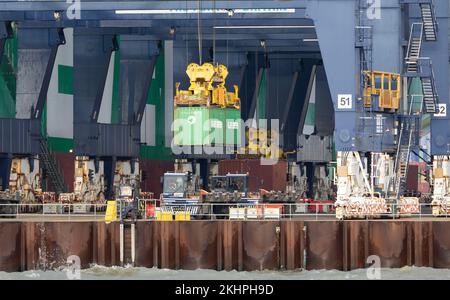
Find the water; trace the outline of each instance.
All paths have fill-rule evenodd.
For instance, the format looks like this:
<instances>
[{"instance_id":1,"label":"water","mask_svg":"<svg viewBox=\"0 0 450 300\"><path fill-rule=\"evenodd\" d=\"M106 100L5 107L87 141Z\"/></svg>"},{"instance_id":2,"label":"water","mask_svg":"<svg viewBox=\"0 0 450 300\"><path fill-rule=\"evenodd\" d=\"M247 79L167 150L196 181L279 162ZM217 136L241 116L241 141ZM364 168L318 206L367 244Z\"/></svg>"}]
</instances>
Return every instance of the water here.
<instances>
[{"instance_id":1,"label":"water","mask_svg":"<svg viewBox=\"0 0 450 300\"><path fill-rule=\"evenodd\" d=\"M81 280L113 279L118 280L345 280L349 279L354 280L364 280L368 279L366 269L361 269L345 272L334 270L299 271L259 271L249 272L227 271L201 270L187 271L189 270L174 270L150 268L114 267L93 266L88 269L81 270ZM439 269L416 267L405 267L398 269L380 269L381 280L394 280L398 279L409 280L429 279L440 280L450 280L450 269ZM0 272L0 280L43 280L47 279L60 280L67 279L67 270L62 270L58 271L36 271L16 272L10 273L4 272Z\"/></svg>"}]
</instances>

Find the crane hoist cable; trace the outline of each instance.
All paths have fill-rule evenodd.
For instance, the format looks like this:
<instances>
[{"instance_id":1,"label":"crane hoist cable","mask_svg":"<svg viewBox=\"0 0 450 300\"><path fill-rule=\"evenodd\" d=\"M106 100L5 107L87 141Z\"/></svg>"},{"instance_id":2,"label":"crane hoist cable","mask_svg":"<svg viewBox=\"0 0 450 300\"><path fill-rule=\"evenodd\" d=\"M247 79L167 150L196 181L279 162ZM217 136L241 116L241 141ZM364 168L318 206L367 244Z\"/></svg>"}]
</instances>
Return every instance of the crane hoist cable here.
<instances>
[{"instance_id":1,"label":"crane hoist cable","mask_svg":"<svg viewBox=\"0 0 450 300\"><path fill-rule=\"evenodd\" d=\"M215 65L216 61L216 0L214 0L213 3L213 65Z\"/></svg>"},{"instance_id":2,"label":"crane hoist cable","mask_svg":"<svg viewBox=\"0 0 450 300\"><path fill-rule=\"evenodd\" d=\"M189 46L188 31L186 31L185 36L186 46L185 44L186 50L186 67L189 63ZM186 24L185 24L187 29L188 23L187 25L189 17L188 14L188 1L186 0Z\"/></svg>"},{"instance_id":3,"label":"crane hoist cable","mask_svg":"<svg viewBox=\"0 0 450 300\"><path fill-rule=\"evenodd\" d=\"M199 60L201 66L202 64L202 45L201 28L201 16L200 18L201 10L201 1L203 0L198 0L198 37L198 42Z\"/></svg>"}]
</instances>

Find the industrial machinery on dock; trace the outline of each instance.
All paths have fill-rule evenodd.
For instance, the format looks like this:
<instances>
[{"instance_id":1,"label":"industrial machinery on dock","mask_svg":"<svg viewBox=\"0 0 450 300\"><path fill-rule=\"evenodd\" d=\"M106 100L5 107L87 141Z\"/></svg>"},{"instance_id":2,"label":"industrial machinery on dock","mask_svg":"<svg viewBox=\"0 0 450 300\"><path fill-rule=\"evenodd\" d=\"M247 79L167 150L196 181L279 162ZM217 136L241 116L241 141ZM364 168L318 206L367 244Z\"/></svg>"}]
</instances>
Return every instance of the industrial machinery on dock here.
<instances>
[{"instance_id":1,"label":"industrial machinery on dock","mask_svg":"<svg viewBox=\"0 0 450 300\"><path fill-rule=\"evenodd\" d=\"M174 214L177 212L186 212L192 215L207 213L206 208L201 205L203 202L203 197L207 192L199 188L199 180L198 176L189 172L184 173L165 173L163 179L163 192L160 197L162 210Z\"/></svg>"},{"instance_id":2,"label":"industrial machinery on dock","mask_svg":"<svg viewBox=\"0 0 450 300\"><path fill-rule=\"evenodd\" d=\"M198 178L195 174L187 173L168 173L164 174L163 183L163 193L160 198L161 202L161 210L174 214L178 212L190 214L192 216L198 215L203 216L210 214L214 216L229 216L230 208L238 205L253 207L257 205L272 204L296 204L302 196L298 193L294 192L276 191L269 191L262 189L255 191L249 191L249 178L248 174L228 174L224 176L211 176L210 187L210 192L199 188L200 183Z\"/></svg>"},{"instance_id":3,"label":"industrial machinery on dock","mask_svg":"<svg viewBox=\"0 0 450 300\"><path fill-rule=\"evenodd\" d=\"M435 216L447 216L450 212L450 162L448 156L435 156L433 163L433 186L434 186L431 205L432 205L432 214Z\"/></svg>"},{"instance_id":4,"label":"industrial machinery on dock","mask_svg":"<svg viewBox=\"0 0 450 300\"><path fill-rule=\"evenodd\" d=\"M405 33L403 38L408 42L406 47L400 50L405 60L393 59L395 66L386 62L385 58L375 51L386 46L373 38L377 29L384 26L383 22L374 21L366 16L367 5L360 3L359 8L357 39L359 43L356 47L355 55L359 54L359 66L355 65L356 75L360 80L358 93L355 89L356 100L352 99L352 95L338 95L336 110L341 122L346 117L352 115L352 125L343 125L336 134L337 150L337 188L336 215L337 219L354 218L366 218L386 216L395 217L420 213L420 200L418 195L409 196L406 190L408 172L412 153L420 159L425 160L420 154L421 151L432 157L420 147L420 142L423 117L429 114L434 117L439 116L439 98L431 58L423 54L428 49L423 46L424 41L437 44L437 26L433 3L410 3L409 7L416 9L423 22L408 22L409 36ZM443 195L441 189L434 197L437 208L442 203ZM432 142L431 152L436 151L436 142ZM352 127L353 135L349 135L348 126ZM439 175L438 183L444 185Z\"/></svg>"}]
</instances>

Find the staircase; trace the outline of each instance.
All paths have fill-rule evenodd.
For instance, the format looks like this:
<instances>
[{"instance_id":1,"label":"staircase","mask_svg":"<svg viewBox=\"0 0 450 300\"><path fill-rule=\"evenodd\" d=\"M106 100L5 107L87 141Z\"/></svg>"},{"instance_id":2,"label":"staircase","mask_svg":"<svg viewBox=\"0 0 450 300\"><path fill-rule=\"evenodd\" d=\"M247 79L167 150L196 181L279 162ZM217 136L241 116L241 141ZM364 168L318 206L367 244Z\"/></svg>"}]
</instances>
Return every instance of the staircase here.
<instances>
[{"instance_id":1,"label":"staircase","mask_svg":"<svg viewBox=\"0 0 450 300\"><path fill-rule=\"evenodd\" d=\"M48 148L47 141L41 138L40 143L41 154L39 156L43 169L45 169L53 187L57 193L63 193L67 191L67 189L63 179L63 175L55 158Z\"/></svg>"},{"instance_id":2,"label":"staircase","mask_svg":"<svg viewBox=\"0 0 450 300\"><path fill-rule=\"evenodd\" d=\"M438 29L437 22L435 15L433 2L431 1L428 3L420 3L421 14L424 28L424 32L425 40L428 41L436 41L437 39L437 33Z\"/></svg>"},{"instance_id":3,"label":"staircase","mask_svg":"<svg viewBox=\"0 0 450 300\"><path fill-rule=\"evenodd\" d=\"M411 100L408 114L404 116L401 121L397 152L394 166L395 176L393 179L394 186L395 200L398 200L404 192L406 188L406 181L411 151L412 145L416 142L414 138L414 134L416 131L416 121L412 113L413 100Z\"/></svg>"},{"instance_id":4,"label":"staircase","mask_svg":"<svg viewBox=\"0 0 450 300\"><path fill-rule=\"evenodd\" d=\"M423 99L426 113L433 113L433 114L437 112L438 107L437 103L438 103L437 95L435 86L434 85L434 77L433 75L431 76L422 78L422 85L423 95L424 99Z\"/></svg>"},{"instance_id":5,"label":"staircase","mask_svg":"<svg viewBox=\"0 0 450 300\"><path fill-rule=\"evenodd\" d=\"M406 60L407 70L408 73L416 73L419 71L418 62L421 52L422 45L423 27L422 23L413 23L411 28L407 54Z\"/></svg>"},{"instance_id":6,"label":"staircase","mask_svg":"<svg viewBox=\"0 0 450 300\"><path fill-rule=\"evenodd\" d=\"M406 64L406 71L409 77L421 77L423 95L424 97L423 104L424 102L424 112L433 114L436 113L438 106L438 99L437 90L435 86L434 74L431 59L427 58L421 58L422 42L425 25L421 23L413 23L411 27L410 37L408 45L407 55L405 60Z\"/></svg>"}]
</instances>

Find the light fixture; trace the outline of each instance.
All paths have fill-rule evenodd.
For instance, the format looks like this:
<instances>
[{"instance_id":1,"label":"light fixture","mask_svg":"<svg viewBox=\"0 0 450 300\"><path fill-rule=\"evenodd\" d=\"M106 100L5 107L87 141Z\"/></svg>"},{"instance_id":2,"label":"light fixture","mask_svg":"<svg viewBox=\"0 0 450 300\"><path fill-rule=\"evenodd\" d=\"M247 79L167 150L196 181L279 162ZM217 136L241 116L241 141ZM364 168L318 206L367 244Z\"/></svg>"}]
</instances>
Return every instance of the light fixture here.
<instances>
[{"instance_id":1,"label":"light fixture","mask_svg":"<svg viewBox=\"0 0 450 300\"><path fill-rule=\"evenodd\" d=\"M219 29L313 29L316 27L312 25L254 25L242 26L236 25L238 26L215 26L212 28Z\"/></svg>"},{"instance_id":2,"label":"light fixture","mask_svg":"<svg viewBox=\"0 0 450 300\"><path fill-rule=\"evenodd\" d=\"M266 41L264 40L260 40L260 43L261 47L265 48L266 46Z\"/></svg>"},{"instance_id":3,"label":"light fixture","mask_svg":"<svg viewBox=\"0 0 450 300\"><path fill-rule=\"evenodd\" d=\"M115 10L115 14L190 14L204 13L207 14L219 13L226 14L232 16L235 14L256 14L271 13L275 14L286 13L295 13L297 9L293 8L288 8L284 9L200 9L202 10L194 9L159 9L161 10L155 9L129 10Z\"/></svg>"},{"instance_id":4,"label":"light fixture","mask_svg":"<svg viewBox=\"0 0 450 300\"><path fill-rule=\"evenodd\" d=\"M61 12L59 11L54 11L53 14L53 16L56 21L60 21L61 19Z\"/></svg>"},{"instance_id":5,"label":"light fixture","mask_svg":"<svg viewBox=\"0 0 450 300\"><path fill-rule=\"evenodd\" d=\"M310 38L312 39L305 38L304 40L303 38L303 42L318 42L318 39L314 39Z\"/></svg>"},{"instance_id":6,"label":"light fixture","mask_svg":"<svg viewBox=\"0 0 450 300\"><path fill-rule=\"evenodd\" d=\"M73 149L69 149L69 153L73 153Z\"/></svg>"},{"instance_id":7,"label":"light fixture","mask_svg":"<svg viewBox=\"0 0 450 300\"><path fill-rule=\"evenodd\" d=\"M169 34L172 36L175 34L176 30L176 28L175 27L171 27L169 30Z\"/></svg>"}]
</instances>

